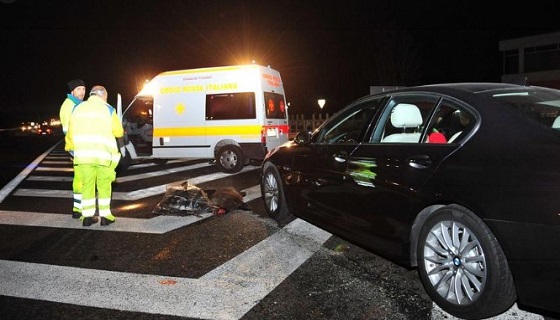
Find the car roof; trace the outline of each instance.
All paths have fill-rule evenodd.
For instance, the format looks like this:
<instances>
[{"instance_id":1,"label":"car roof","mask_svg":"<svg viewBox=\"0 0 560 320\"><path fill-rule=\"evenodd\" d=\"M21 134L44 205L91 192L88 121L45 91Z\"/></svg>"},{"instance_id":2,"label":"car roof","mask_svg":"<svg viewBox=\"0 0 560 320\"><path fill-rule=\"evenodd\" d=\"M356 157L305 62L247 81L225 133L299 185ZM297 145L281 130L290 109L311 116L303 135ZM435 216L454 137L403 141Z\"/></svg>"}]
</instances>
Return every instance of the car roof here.
<instances>
[{"instance_id":1,"label":"car roof","mask_svg":"<svg viewBox=\"0 0 560 320\"><path fill-rule=\"evenodd\" d=\"M350 104L358 103L382 96L388 97L400 93L432 93L451 96L460 99L469 104L477 105L484 101L493 103L492 99L488 98L500 92L509 93L518 91L547 90L555 90L555 89L533 86L528 86L510 83L486 82L460 82L456 83L444 83L421 85L417 86L403 87L394 90L370 94L357 99Z\"/></svg>"},{"instance_id":2,"label":"car roof","mask_svg":"<svg viewBox=\"0 0 560 320\"><path fill-rule=\"evenodd\" d=\"M384 96L389 96L396 93L411 92L429 92L453 95L465 98L470 97L488 91L512 90L521 89L539 88L532 86L525 86L517 84L492 82L460 82L456 83L443 83L422 85L405 87L399 87L399 89L369 94L361 97L352 102L351 104L358 103L361 101L368 100L375 97Z\"/></svg>"},{"instance_id":3,"label":"car roof","mask_svg":"<svg viewBox=\"0 0 560 320\"><path fill-rule=\"evenodd\" d=\"M462 82L458 83L444 83L413 86L401 88L393 91L389 91L388 93L415 91L423 91L438 92L442 93L447 92L457 92L461 91L467 93L476 94L488 91L510 90L515 89L523 89L532 88L529 86L525 86L517 84L507 83L485 82Z\"/></svg>"}]
</instances>

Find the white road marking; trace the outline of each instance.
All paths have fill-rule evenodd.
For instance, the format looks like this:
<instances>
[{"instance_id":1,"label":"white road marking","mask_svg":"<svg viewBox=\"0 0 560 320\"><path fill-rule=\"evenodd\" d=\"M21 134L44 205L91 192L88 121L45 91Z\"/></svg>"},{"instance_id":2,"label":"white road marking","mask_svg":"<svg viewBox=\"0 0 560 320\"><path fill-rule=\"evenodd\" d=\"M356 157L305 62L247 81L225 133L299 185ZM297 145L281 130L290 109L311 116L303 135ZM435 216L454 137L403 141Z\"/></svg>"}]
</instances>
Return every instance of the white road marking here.
<instances>
[{"instance_id":1,"label":"white road marking","mask_svg":"<svg viewBox=\"0 0 560 320\"><path fill-rule=\"evenodd\" d=\"M39 181L62 182L71 182L73 178L68 177L44 176L31 176L26 180L31 181ZM257 185L250 188L243 190L247 193L243 200L246 202L248 202L260 197L260 185ZM52 190L53 192L48 195L49 197L68 198L72 197L72 192L68 190ZM32 196L33 191L29 191L28 196ZM25 189L28 190L38 190L36 189Z\"/></svg>"},{"instance_id":2,"label":"white road marking","mask_svg":"<svg viewBox=\"0 0 560 320\"><path fill-rule=\"evenodd\" d=\"M68 153L58 153L55 151L54 151L50 153L47 158L52 160L57 159L62 160L66 160L66 162L71 163L72 163L72 161Z\"/></svg>"},{"instance_id":3,"label":"white road marking","mask_svg":"<svg viewBox=\"0 0 560 320\"><path fill-rule=\"evenodd\" d=\"M61 172L72 172L74 171L72 167L56 168L55 169L48 167L41 166L36 168L35 167L35 171L46 171L50 172L54 171Z\"/></svg>"},{"instance_id":4,"label":"white road marking","mask_svg":"<svg viewBox=\"0 0 560 320\"><path fill-rule=\"evenodd\" d=\"M211 166L210 164L206 163L201 163L182 167L156 171L141 174L137 174L120 177L117 177L115 182L118 183L128 182L143 179L160 176L161 175L175 173L206 167ZM46 176L32 175L27 178L28 181L72 181L73 178L69 176L65 177ZM72 169L56 167L38 167L43 169L40 171L51 171L58 172L69 171L73 171Z\"/></svg>"},{"instance_id":5,"label":"white road marking","mask_svg":"<svg viewBox=\"0 0 560 320\"><path fill-rule=\"evenodd\" d=\"M172 168L164 170L160 170L147 173L131 175L121 177L117 177L116 182L120 183L132 181L154 177L166 174L176 173L184 171L192 170L206 167L211 166L211 164L205 163L200 163L176 168Z\"/></svg>"},{"instance_id":6,"label":"white road marking","mask_svg":"<svg viewBox=\"0 0 560 320\"><path fill-rule=\"evenodd\" d=\"M242 190L240 190L246 192L246 194L243 198L244 202L248 202L256 199L261 197L261 192L260 185L255 185L255 186Z\"/></svg>"},{"instance_id":7,"label":"white road marking","mask_svg":"<svg viewBox=\"0 0 560 320\"><path fill-rule=\"evenodd\" d=\"M30 164L19 174L12 180L0 190L0 203L2 203L7 196L30 174L47 155L57 146L60 142L59 142L37 158Z\"/></svg>"},{"instance_id":8,"label":"white road marking","mask_svg":"<svg viewBox=\"0 0 560 320\"><path fill-rule=\"evenodd\" d=\"M178 316L205 319L239 319L258 303L316 252L332 234L298 219L249 249L198 279L97 270L42 264L0 260L0 295L126 311Z\"/></svg>"},{"instance_id":9,"label":"white road marking","mask_svg":"<svg viewBox=\"0 0 560 320\"><path fill-rule=\"evenodd\" d=\"M115 223L108 226L101 227L98 223L87 228L87 230L102 231L125 232L161 234L186 226L193 223L213 216L213 213L204 213L197 216L193 215L177 216L164 215L148 219L140 219L134 218L118 217ZM0 210L0 225L7 225L30 226L75 229L85 230L86 228L82 226L81 221L77 219L73 219L68 215L56 213L23 212L19 211L8 211Z\"/></svg>"},{"instance_id":10,"label":"white road marking","mask_svg":"<svg viewBox=\"0 0 560 320\"><path fill-rule=\"evenodd\" d=\"M164 194L169 186L174 183L161 185L129 192L113 192L112 200L124 200L133 201L160 194ZM72 190L66 190L36 189L19 188L12 194L15 196L45 197L72 198ZM254 166L246 166L239 172L235 174L229 174L221 172L214 173L207 175L200 176L190 179L186 179L190 185L195 185L238 174L258 169L260 167Z\"/></svg>"},{"instance_id":11,"label":"white road marking","mask_svg":"<svg viewBox=\"0 0 560 320\"><path fill-rule=\"evenodd\" d=\"M500 315L489 318L486 318L486 320L540 320L544 320L544 317L540 315L527 312L519 309L515 303L510 309ZM433 303L432 310L431 319L436 320L444 319L447 320L461 320L461 318L457 318L442 310L437 304Z\"/></svg>"},{"instance_id":12,"label":"white road marking","mask_svg":"<svg viewBox=\"0 0 560 320\"><path fill-rule=\"evenodd\" d=\"M118 217L116 223L108 226L102 227L97 224L92 225L91 230L106 231L134 232L139 233L154 233L159 234L171 231L212 216L212 213L205 213L198 216L193 215L179 216L159 216L149 219L139 219L122 217ZM34 226L60 228L83 229L79 220L71 219L68 215L57 213L22 212L18 211L6 211L0 210L0 224L11 225ZM247 193L246 194L243 201L248 202L261 197L260 190L260 184L240 191ZM72 198L72 191L60 191L66 193L66 197Z\"/></svg>"},{"instance_id":13,"label":"white road marking","mask_svg":"<svg viewBox=\"0 0 560 320\"><path fill-rule=\"evenodd\" d=\"M157 165L157 164L148 160L147 161L147 162L133 164L129 166L127 170L133 170ZM179 163L192 160L193 159L189 159L184 158L180 159L175 159L167 161L167 163Z\"/></svg>"},{"instance_id":14,"label":"white road marking","mask_svg":"<svg viewBox=\"0 0 560 320\"><path fill-rule=\"evenodd\" d=\"M49 164L60 164L71 165L72 163L72 161L70 160L45 160L41 162L42 165ZM51 159L50 155L47 159Z\"/></svg>"},{"instance_id":15,"label":"white road marking","mask_svg":"<svg viewBox=\"0 0 560 320\"><path fill-rule=\"evenodd\" d=\"M41 176L33 175L28 177L26 180L29 181L34 181L53 182L69 182L73 181L73 177L67 176Z\"/></svg>"}]
</instances>

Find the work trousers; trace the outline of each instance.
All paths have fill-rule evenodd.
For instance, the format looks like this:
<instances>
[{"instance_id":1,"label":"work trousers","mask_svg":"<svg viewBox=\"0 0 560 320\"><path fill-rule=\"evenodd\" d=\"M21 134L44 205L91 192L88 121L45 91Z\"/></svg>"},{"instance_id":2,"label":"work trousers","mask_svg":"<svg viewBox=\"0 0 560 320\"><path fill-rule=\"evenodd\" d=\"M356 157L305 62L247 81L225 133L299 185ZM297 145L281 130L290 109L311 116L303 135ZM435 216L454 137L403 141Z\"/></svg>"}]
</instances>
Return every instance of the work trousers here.
<instances>
[{"instance_id":1,"label":"work trousers","mask_svg":"<svg viewBox=\"0 0 560 320\"><path fill-rule=\"evenodd\" d=\"M101 217L106 217L111 215L110 206L112 191L112 183L116 178L116 174L115 170L107 166L102 166L94 164L75 164L75 170L78 174L82 182L81 194L82 196L82 217L91 217L95 215L96 207L96 190L97 192L97 208Z\"/></svg>"},{"instance_id":2,"label":"work trousers","mask_svg":"<svg viewBox=\"0 0 560 320\"><path fill-rule=\"evenodd\" d=\"M81 213L82 211L82 203L81 205L82 197L81 193L82 191L82 182L80 178L79 172L77 171L75 167L74 168L74 174L72 187L73 189L73 212Z\"/></svg>"}]
</instances>

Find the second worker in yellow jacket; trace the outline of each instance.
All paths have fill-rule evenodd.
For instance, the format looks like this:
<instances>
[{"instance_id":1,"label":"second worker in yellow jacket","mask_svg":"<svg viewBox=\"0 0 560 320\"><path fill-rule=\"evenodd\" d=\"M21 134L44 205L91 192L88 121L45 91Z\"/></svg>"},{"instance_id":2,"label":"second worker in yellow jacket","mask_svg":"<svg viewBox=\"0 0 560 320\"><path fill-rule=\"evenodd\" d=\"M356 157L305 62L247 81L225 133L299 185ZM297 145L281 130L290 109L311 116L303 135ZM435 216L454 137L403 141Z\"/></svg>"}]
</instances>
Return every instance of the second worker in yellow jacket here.
<instances>
[{"instance_id":1,"label":"second worker in yellow jacket","mask_svg":"<svg viewBox=\"0 0 560 320\"><path fill-rule=\"evenodd\" d=\"M80 79L75 79L68 82L68 87L70 91L67 95L67 97L62 104L60 108L59 115L62 126L63 132L66 135L68 128L69 119L75 106L81 103L85 97L86 89L84 82ZM79 176L74 170L73 185L72 183L73 193L73 210L72 217L77 219L81 217L81 181ZM73 150L69 150L69 151L73 158Z\"/></svg>"},{"instance_id":2,"label":"second worker in yellow jacket","mask_svg":"<svg viewBox=\"0 0 560 320\"><path fill-rule=\"evenodd\" d=\"M97 205L102 227L115 222L115 217L111 214L110 206L112 191L112 183L116 177L115 169L121 157L116 140L124 135L123 128L115 109L107 103L108 92L103 86L97 85L92 88L89 98L75 107L70 117L67 133L65 139L65 147L66 151L73 150L74 154L74 168L81 178L82 182L82 214L81 218L83 226L90 226L98 221L95 216L96 208L96 189L97 191Z\"/></svg>"}]
</instances>

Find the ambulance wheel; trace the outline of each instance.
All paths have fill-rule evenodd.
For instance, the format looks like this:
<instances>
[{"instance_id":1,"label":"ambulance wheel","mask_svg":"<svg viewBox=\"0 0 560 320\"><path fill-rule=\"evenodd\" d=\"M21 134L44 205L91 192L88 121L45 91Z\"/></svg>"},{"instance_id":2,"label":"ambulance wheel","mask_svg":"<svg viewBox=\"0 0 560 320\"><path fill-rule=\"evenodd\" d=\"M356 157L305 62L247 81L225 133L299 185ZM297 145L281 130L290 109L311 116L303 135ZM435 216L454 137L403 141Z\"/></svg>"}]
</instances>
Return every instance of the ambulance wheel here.
<instances>
[{"instance_id":1,"label":"ambulance wheel","mask_svg":"<svg viewBox=\"0 0 560 320\"><path fill-rule=\"evenodd\" d=\"M238 146L232 145L226 145L221 147L216 155L216 163L219 168L222 172L229 173L236 173L242 170L244 166L245 162L243 152Z\"/></svg>"}]
</instances>

